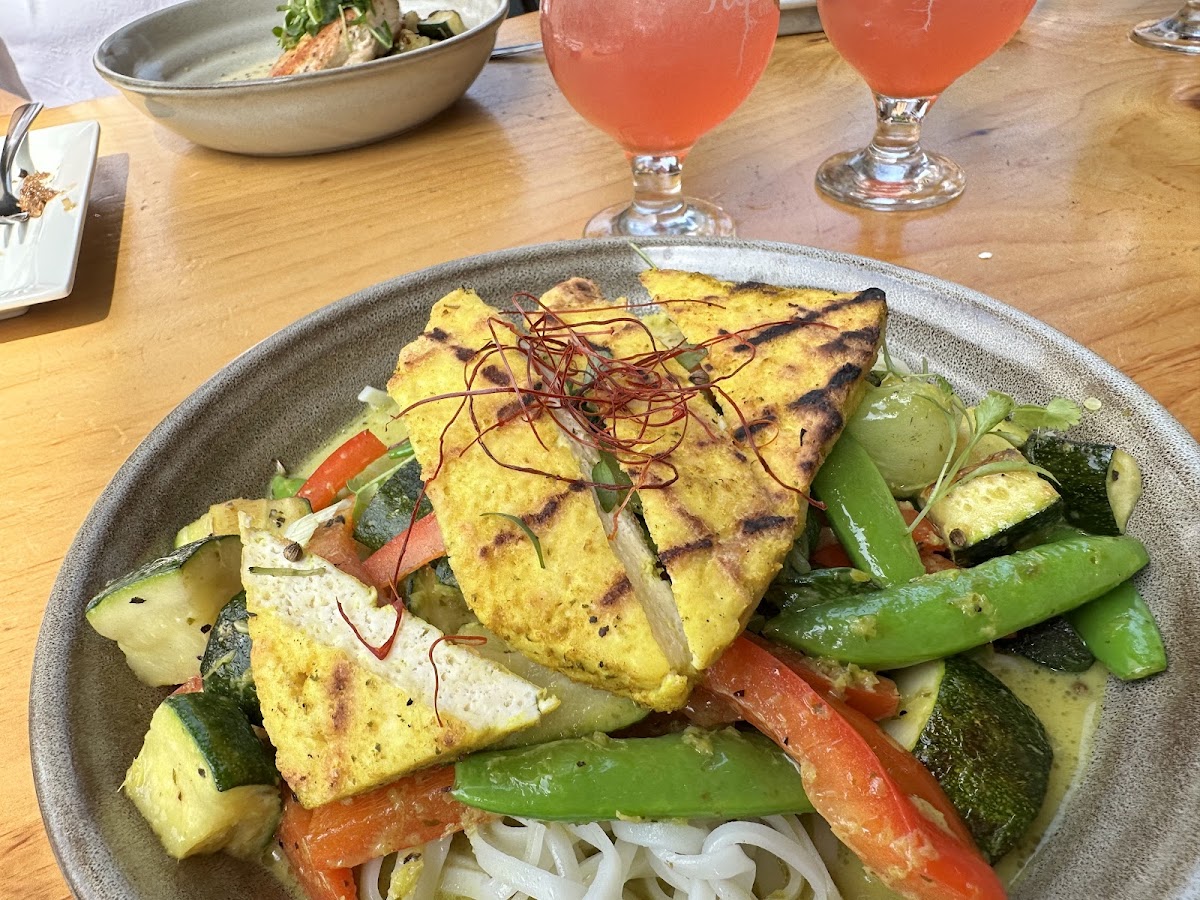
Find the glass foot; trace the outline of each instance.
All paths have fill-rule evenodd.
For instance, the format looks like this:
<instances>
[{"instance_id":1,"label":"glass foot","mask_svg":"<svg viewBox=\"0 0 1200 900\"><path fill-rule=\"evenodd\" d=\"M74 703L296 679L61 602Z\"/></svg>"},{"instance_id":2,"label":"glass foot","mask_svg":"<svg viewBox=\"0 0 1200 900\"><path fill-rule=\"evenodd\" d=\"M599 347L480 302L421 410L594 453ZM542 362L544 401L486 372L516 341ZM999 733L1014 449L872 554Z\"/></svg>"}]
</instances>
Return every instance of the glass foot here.
<instances>
[{"instance_id":1,"label":"glass foot","mask_svg":"<svg viewBox=\"0 0 1200 900\"><path fill-rule=\"evenodd\" d=\"M916 210L938 206L957 198L964 189L965 175L962 169L948 157L919 150L914 155L889 161L865 149L841 153L827 159L819 168L815 179L817 188L834 200L857 207L881 211Z\"/></svg>"},{"instance_id":2,"label":"glass foot","mask_svg":"<svg viewBox=\"0 0 1200 900\"><path fill-rule=\"evenodd\" d=\"M735 236L734 222L725 211L715 204L695 198L684 197L667 209L655 209L639 208L637 204L625 203L615 205L598 212L585 226L584 237L628 236L633 237L672 236Z\"/></svg>"},{"instance_id":3,"label":"glass foot","mask_svg":"<svg viewBox=\"0 0 1200 900\"><path fill-rule=\"evenodd\" d=\"M1135 42L1148 47L1200 55L1200 11L1190 4L1185 6L1173 16L1161 20L1144 22L1136 26L1129 37Z\"/></svg>"}]
</instances>

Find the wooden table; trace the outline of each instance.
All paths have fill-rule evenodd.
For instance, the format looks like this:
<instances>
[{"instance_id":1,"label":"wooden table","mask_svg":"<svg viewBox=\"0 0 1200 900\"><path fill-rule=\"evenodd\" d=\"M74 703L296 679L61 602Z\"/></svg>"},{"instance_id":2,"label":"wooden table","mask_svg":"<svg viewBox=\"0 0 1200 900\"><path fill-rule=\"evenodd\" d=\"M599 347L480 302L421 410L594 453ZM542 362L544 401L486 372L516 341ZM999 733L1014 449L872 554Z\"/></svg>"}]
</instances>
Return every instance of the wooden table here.
<instances>
[{"instance_id":1,"label":"wooden table","mask_svg":"<svg viewBox=\"0 0 1200 900\"><path fill-rule=\"evenodd\" d=\"M434 263L514 245L576 237L589 214L626 196L629 176L616 145L581 121L557 92L539 53L490 64L461 104L415 134L336 156L275 160L241 158L197 148L157 126L115 97L46 112L39 126L98 118L104 131L74 294L0 325L0 655L7 663L0 685L0 837L0 896L68 897L38 818L26 743L28 677L42 609L66 547L101 489L140 440L172 407L237 354L291 321L362 287ZM868 92L820 34L782 38L760 86L731 119L700 142L687 164L688 190L718 200L738 219L742 236L815 245L880 258L966 284L1039 317L1113 361L1198 435L1200 427L1200 59L1136 47L1125 38L1132 23L1171 11L1172 0L1111 0L1101 13L1087 0L1043 0L1011 45L954 85L927 122L927 144L952 154L969 173L967 193L950 206L923 213L892 215L853 211L825 201L812 189L813 170L827 154L864 142L872 126ZM502 44L526 40L537 30L534 16L506 23Z\"/></svg>"}]
</instances>

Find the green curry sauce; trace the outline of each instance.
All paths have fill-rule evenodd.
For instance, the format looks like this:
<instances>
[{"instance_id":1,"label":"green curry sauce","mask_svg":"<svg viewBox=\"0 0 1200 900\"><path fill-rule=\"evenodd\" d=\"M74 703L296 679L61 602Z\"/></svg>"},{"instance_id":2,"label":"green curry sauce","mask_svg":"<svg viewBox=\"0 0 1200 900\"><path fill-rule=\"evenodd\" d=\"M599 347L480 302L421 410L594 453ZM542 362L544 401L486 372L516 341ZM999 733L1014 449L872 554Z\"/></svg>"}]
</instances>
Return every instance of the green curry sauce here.
<instances>
[{"instance_id":1,"label":"green curry sauce","mask_svg":"<svg viewBox=\"0 0 1200 900\"><path fill-rule=\"evenodd\" d=\"M1054 754L1046 797L1041 811L1020 843L995 865L1001 879L1010 886L1054 827L1058 816L1064 812L1064 802L1078 785L1091 753L1092 744L1100 713L1108 673L1099 662L1082 674L1059 673L1018 657L988 652L975 655L977 660L1005 683L1044 723ZM899 900L899 896L866 872L857 858L834 838L826 825L814 816L814 840L845 900Z\"/></svg>"}]
</instances>

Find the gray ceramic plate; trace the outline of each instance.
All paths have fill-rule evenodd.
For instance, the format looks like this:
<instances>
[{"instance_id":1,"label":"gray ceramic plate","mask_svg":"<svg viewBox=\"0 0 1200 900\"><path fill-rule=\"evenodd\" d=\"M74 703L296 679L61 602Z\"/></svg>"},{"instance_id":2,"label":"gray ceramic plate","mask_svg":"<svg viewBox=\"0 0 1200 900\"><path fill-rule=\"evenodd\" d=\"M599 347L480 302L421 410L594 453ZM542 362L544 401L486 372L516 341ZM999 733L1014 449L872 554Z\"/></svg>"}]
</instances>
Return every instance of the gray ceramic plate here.
<instances>
[{"instance_id":1,"label":"gray ceramic plate","mask_svg":"<svg viewBox=\"0 0 1200 900\"><path fill-rule=\"evenodd\" d=\"M467 91L487 61L509 4L505 0L406 0L402 8L424 14L450 7L459 11L468 29L465 33L424 48L354 66L271 79L265 73L280 51L271 30L283 22L278 0L187 0L134 21L105 39L95 54L96 70L143 113L195 143L221 150L254 155L293 155L317 153L362 145L416 127L453 104Z\"/></svg>"},{"instance_id":2,"label":"gray ceramic plate","mask_svg":"<svg viewBox=\"0 0 1200 900\"><path fill-rule=\"evenodd\" d=\"M327 307L276 334L235 360L171 413L122 466L84 523L66 559L47 607L35 658L29 715L35 780L48 832L70 886L82 900L275 898L283 895L263 873L221 857L172 863L118 788L162 693L136 683L116 647L86 627L82 614L87 599L104 583L168 548L175 531L209 504L232 496L261 494L277 455L296 461L353 414L361 385L386 381L399 348L418 333L434 300L463 284L500 303L519 290L539 292L571 274L594 277L611 296L636 292L641 260L621 241L589 241L512 250L443 265L394 280ZM1163 409L1114 368L1052 329L982 295L943 281L873 261L800 247L731 241L661 244L645 242L656 263L730 278L851 290L874 286L886 289L891 307L890 341L949 377L968 396L994 386L1032 402L1058 395L1100 398L1103 410L1087 418L1084 435L1117 442L1134 453L1146 471L1146 493L1130 527L1150 545L1154 562L1140 580L1167 636L1172 670L1144 684L1111 686L1091 764L1081 790L1069 799L1061 826L1033 862L1014 896L1060 900L1177 900L1200 897L1195 824L1200 818L1200 744L1195 687L1200 651L1200 447Z\"/></svg>"}]
</instances>

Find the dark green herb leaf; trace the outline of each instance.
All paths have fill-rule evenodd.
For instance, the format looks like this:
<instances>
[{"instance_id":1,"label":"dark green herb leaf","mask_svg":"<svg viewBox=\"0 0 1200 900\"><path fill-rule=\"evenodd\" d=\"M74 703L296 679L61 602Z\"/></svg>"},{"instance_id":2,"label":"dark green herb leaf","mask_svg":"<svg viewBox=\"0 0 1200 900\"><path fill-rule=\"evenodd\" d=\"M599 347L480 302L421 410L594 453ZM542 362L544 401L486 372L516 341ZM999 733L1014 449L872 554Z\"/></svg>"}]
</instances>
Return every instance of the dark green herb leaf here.
<instances>
[{"instance_id":1,"label":"dark green herb leaf","mask_svg":"<svg viewBox=\"0 0 1200 900\"><path fill-rule=\"evenodd\" d=\"M247 568L251 574L286 577L308 577L324 573L327 570L323 567L305 569L252 566Z\"/></svg>"},{"instance_id":2,"label":"dark green herb leaf","mask_svg":"<svg viewBox=\"0 0 1200 900\"><path fill-rule=\"evenodd\" d=\"M510 521L521 529L531 542L535 550L540 568L545 569L545 565L541 547L540 541L532 530L520 517L505 513L497 512L486 512L481 514L481 517L490 516L495 516L503 518Z\"/></svg>"}]
</instances>

